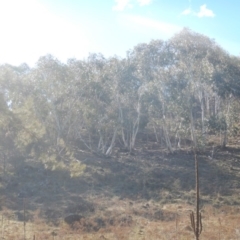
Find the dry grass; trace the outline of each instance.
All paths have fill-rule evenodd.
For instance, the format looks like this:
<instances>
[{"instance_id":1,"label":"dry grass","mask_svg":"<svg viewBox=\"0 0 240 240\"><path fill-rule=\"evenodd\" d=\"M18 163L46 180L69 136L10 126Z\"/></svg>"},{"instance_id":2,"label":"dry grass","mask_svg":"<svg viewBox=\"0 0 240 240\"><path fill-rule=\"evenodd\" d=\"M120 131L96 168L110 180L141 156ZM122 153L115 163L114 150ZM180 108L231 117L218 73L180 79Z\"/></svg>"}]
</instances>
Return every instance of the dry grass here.
<instances>
[{"instance_id":1,"label":"dry grass","mask_svg":"<svg viewBox=\"0 0 240 240\"><path fill-rule=\"evenodd\" d=\"M147 148L143 151L140 147L133 155L119 152L119 158L102 158L90 155L81 156L87 166L85 173L79 178L70 178L66 172L54 171L47 170L40 164L34 162L14 160L8 162L7 169L9 173L5 178L0 173L0 204L1 208L0 217L1 226L0 239L33 239L37 240L44 239L58 240L63 239L91 239L96 240L100 239L119 240L129 239L136 240L150 239L177 240L191 240L195 238L191 227L189 215L193 208L195 200L195 188L194 159L192 154L186 150L180 150L175 154L170 155L160 149ZM231 146L226 149L214 148L214 154L211 154L212 148L200 157L200 185L203 229L200 239L212 239L221 240L240 239L240 191L240 149L236 146ZM70 214L76 214L80 221L68 225L63 219ZM26 220L24 234L24 219ZM24 198L26 207L24 212Z\"/></svg>"},{"instance_id":2,"label":"dry grass","mask_svg":"<svg viewBox=\"0 0 240 240\"><path fill-rule=\"evenodd\" d=\"M104 239L119 240L124 239L135 240L152 240L159 239L168 240L172 239L177 240L193 240L193 233L190 226L189 214L192 209L191 206L183 205L170 204L163 206L162 211L163 211L173 214L176 218L169 220L166 213L166 219L160 220L149 219L143 216L133 214L133 210L129 209L120 214L131 217L131 220L123 220L123 218L119 218L119 213L121 210L121 206L119 212L116 212L115 222L107 223L103 226L94 230L94 226L98 226L96 222L92 219L84 219L70 226L63 221L57 226L50 225L37 217L38 213L36 211L36 218L32 221L26 222L26 240L31 239L39 240L42 239L53 239L57 240L64 239L73 239L87 239L91 240ZM224 206L218 209L209 205L203 207L202 211L203 219L203 231L200 239L223 240L240 239L240 229L239 225L240 221L239 207ZM23 226L24 222L20 222L12 219L7 210L2 212L1 229L1 239L24 239L24 235ZM85 226L92 226L93 228L88 228Z\"/></svg>"}]
</instances>

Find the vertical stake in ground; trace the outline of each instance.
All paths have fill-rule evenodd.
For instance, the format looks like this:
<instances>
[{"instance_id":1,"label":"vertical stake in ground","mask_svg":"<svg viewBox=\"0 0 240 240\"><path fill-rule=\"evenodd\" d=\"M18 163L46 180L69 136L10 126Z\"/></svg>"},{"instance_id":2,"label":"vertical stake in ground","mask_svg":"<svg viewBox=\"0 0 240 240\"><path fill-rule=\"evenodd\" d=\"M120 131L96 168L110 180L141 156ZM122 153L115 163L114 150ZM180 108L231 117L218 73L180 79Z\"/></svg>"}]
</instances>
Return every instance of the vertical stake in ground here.
<instances>
[{"instance_id":1,"label":"vertical stake in ground","mask_svg":"<svg viewBox=\"0 0 240 240\"><path fill-rule=\"evenodd\" d=\"M2 217L1 222L2 223L1 234L2 239L4 239L4 217L2 213Z\"/></svg>"},{"instance_id":2,"label":"vertical stake in ground","mask_svg":"<svg viewBox=\"0 0 240 240\"><path fill-rule=\"evenodd\" d=\"M195 168L196 186L196 221L195 218L193 210L190 215L191 226L193 230L195 237L196 240L199 240L200 235L202 231L202 221L201 214L199 210L199 174L198 163L198 159L195 151L194 150L195 160Z\"/></svg>"},{"instance_id":3,"label":"vertical stake in ground","mask_svg":"<svg viewBox=\"0 0 240 240\"><path fill-rule=\"evenodd\" d=\"M24 237L23 239L26 240L26 218L25 220L26 214L26 205L25 207L26 203L25 198L23 198L23 229L24 233L23 231Z\"/></svg>"}]
</instances>

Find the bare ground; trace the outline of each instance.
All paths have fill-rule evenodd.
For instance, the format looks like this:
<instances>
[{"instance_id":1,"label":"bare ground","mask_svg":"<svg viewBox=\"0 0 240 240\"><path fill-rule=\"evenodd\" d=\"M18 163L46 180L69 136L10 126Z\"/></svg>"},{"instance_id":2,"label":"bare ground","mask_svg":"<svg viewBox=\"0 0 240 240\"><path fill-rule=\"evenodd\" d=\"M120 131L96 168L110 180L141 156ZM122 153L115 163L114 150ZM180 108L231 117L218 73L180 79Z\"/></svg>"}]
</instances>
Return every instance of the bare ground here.
<instances>
[{"instance_id":1,"label":"bare ground","mask_svg":"<svg viewBox=\"0 0 240 240\"><path fill-rule=\"evenodd\" d=\"M67 171L52 171L45 169L43 165L30 159L9 159L0 177L1 183L2 235L7 235L10 239L18 239L12 228L18 229L23 234L21 222L26 223L26 239L33 239L34 234L37 239L64 239L59 237L64 235L66 239L79 239L80 235L86 239L188 239L193 236L188 217L190 211L194 210L195 192L194 158L190 149L178 150L173 154L169 154L155 143L151 142L137 149L132 154L116 148L115 157L109 158L103 158L90 154L79 152L78 158L87 166L85 172L79 177L72 179ZM230 236L238 234L237 220L239 220L240 202L240 149L234 142L223 150L219 147L209 147L204 153L198 152L200 177L201 205L205 227L203 233L203 239L227 239L231 238L216 238L227 231ZM230 222L232 227L227 227ZM10 233L14 235L10 238Z\"/></svg>"}]
</instances>

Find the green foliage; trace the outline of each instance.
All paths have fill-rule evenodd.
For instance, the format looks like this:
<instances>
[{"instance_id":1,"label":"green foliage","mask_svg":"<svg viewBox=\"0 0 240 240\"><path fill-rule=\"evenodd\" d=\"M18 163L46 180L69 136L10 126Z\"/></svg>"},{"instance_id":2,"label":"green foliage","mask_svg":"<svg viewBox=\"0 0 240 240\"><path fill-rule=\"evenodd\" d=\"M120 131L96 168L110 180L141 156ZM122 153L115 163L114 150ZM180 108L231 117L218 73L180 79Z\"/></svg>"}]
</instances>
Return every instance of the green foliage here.
<instances>
[{"instance_id":1,"label":"green foliage","mask_svg":"<svg viewBox=\"0 0 240 240\"><path fill-rule=\"evenodd\" d=\"M227 99L226 98L232 95L238 97L239 99L240 95L240 83L239 85L240 79L240 61L239 57L230 56L226 55L225 58L225 63L220 66L219 65L214 73L214 77L213 80L219 95L223 98Z\"/></svg>"},{"instance_id":2,"label":"green foliage","mask_svg":"<svg viewBox=\"0 0 240 240\"><path fill-rule=\"evenodd\" d=\"M115 57L107 59L100 54L92 54L85 60L70 59L66 65L50 55L41 57L33 69L24 64L18 67L7 65L0 66L0 133L2 148L13 148L25 156L29 155L43 162L50 169L61 169L68 168L80 172L83 166L73 156L80 140L83 144L83 149L105 155L110 155L116 142L123 143L126 148L133 149L139 131L154 125L156 137L164 140L170 149L174 138L180 140L184 138L193 140L193 130L197 134L196 138L204 145L207 131L221 131L226 130L227 133L238 133L239 120L238 113L240 109L237 101L239 89L240 61L238 57L230 56L212 40L205 36L194 32L189 29L185 29L167 41L157 40L152 41L148 44L139 44L127 53L126 57L122 59Z\"/></svg>"},{"instance_id":3,"label":"green foliage","mask_svg":"<svg viewBox=\"0 0 240 240\"><path fill-rule=\"evenodd\" d=\"M39 120L36 116L34 106L33 99L31 98L27 98L18 108L14 109L13 108L13 113L17 119L18 120L16 133L15 140L15 146L23 151L31 144L37 143L41 140L42 140L46 132L46 130L44 126Z\"/></svg>"},{"instance_id":4,"label":"green foliage","mask_svg":"<svg viewBox=\"0 0 240 240\"><path fill-rule=\"evenodd\" d=\"M59 139L58 144L57 146L50 146L45 149L45 151L41 151L38 157L38 160L44 164L45 168L49 169L52 171L57 171L55 170L62 171L67 171L69 172L71 177L77 177L81 175L84 171L86 167L86 165L81 163L82 162L77 159L76 159L74 155L74 151L67 147L64 142L63 139Z\"/></svg>"},{"instance_id":5,"label":"green foliage","mask_svg":"<svg viewBox=\"0 0 240 240\"><path fill-rule=\"evenodd\" d=\"M208 126L210 131L213 131L215 133L219 132L220 130L223 131L225 130L227 126L226 124L226 120L223 116L219 117L221 116L211 116L208 121Z\"/></svg>"}]
</instances>

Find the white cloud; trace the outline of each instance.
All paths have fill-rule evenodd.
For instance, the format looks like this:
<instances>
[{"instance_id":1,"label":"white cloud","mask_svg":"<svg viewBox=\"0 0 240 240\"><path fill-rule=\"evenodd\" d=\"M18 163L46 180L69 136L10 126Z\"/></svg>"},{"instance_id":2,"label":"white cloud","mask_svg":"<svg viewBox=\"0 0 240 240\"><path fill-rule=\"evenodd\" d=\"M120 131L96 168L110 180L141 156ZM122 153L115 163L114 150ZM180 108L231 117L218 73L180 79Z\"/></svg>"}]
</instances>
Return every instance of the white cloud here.
<instances>
[{"instance_id":1,"label":"white cloud","mask_svg":"<svg viewBox=\"0 0 240 240\"><path fill-rule=\"evenodd\" d=\"M88 55L89 43L84 27L80 25L75 25L62 18L55 16L36 0L9 0L7 1L0 1L0 27L1 31L0 46L0 63L9 63L15 65L25 62L32 65L37 61L39 57L49 53L64 61L68 58L73 57L81 58Z\"/></svg>"},{"instance_id":2,"label":"white cloud","mask_svg":"<svg viewBox=\"0 0 240 240\"><path fill-rule=\"evenodd\" d=\"M151 0L137 0L140 6L150 5L149 4L153 1Z\"/></svg>"},{"instance_id":3,"label":"white cloud","mask_svg":"<svg viewBox=\"0 0 240 240\"><path fill-rule=\"evenodd\" d=\"M198 17L215 17L215 15L212 10L208 9L207 8L205 3L204 5L200 6L200 10L197 14Z\"/></svg>"},{"instance_id":4,"label":"white cloud","mask_svg":"<svg viewBox=\"0 0 240 240\"><path fill-rule=\"evenodd\" d=\"M115 0L116 4L113 8L114 11L122 11L126 8L131 8L132 6L132 4L130 4L130 0Z\"/></svg>"},{"instance_id":5,"label":"white cloud","mask_svg":"<svg viewBox=\"0 0 240 240\"><path fill-rule=\"evenodd\" d=\"M204 17L215 17L215 15L212 10L208 9L207 8L206 4L205 4L201 6L200 5L200 9L199 12L194 12L193 9L192 11L190 7L184 10L181 14L182 15L191 15L199 17L199 18Z\"/></svg>"},{"instance_id":6,"label":"white cloud","mask_svg":"<svg viewBox=\"0 0 240 240\"><path fill-rule=\"evenodd\" d=\"M181 14L182 15L188 15L192 14L192 12L191 8L188 8L184 10Z\"/></svg>"}]
</instances>

